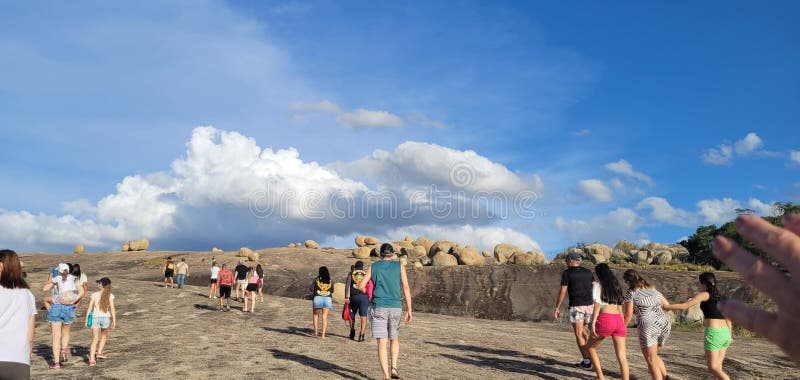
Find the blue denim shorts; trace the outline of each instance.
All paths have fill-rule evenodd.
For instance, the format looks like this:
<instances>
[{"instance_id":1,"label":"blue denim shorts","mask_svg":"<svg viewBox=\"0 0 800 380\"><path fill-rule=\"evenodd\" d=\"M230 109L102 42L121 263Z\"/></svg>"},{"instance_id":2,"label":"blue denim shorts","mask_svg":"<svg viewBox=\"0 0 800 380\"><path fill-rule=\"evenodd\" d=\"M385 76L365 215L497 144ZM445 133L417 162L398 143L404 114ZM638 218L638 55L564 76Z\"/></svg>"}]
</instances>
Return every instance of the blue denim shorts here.
<instances>
[{"instance_id":1,"label":"blue denim shorts","mask_svg":"<svg viewBox=\"0 0 800 380\"><path fill-rule=\"evenodd\" d=\"M313 299L313 309L328 308L328 309L332 308L332 298L330 297L316 296Z\"/></svg>"},{"instance_id":2,"label":"blue denim shorts","mask_svg":"<svg viewBox=\"0 0 800 380\"><path fill-rule=\"evenodd\" d=\"M94 316L92 319L92 328L107 329L109 328L111 324L111 320L110 316Z\"/></svg>"},{"instance_id":3,"label":"blue denim shorts","mask_svg":"<svg viewBox=\"0 0 800 380\"><path fill-rule=\"evenodd\" d=\"M47 314L47 320L51 323L57 323L70 324L73 322L75 315L75 305L65 305L53 303L51 306Z\"/></svg>"}]
</instances>

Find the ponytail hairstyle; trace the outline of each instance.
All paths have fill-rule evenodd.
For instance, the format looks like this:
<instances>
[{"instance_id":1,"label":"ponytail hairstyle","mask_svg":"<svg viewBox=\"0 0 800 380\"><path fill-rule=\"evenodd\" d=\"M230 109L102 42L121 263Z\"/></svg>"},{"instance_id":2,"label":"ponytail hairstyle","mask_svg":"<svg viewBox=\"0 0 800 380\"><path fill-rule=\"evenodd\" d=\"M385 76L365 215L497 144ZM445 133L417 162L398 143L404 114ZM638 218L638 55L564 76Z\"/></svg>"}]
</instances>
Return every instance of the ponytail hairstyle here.
<instances>
[{"instance_id":1,"label":"ponytail hairstyle","mask_svg":"<svg viewBox=\"0 0 800 380\"><path fill-rule=\"evenodd\" d=\"M257 264L255 270L259 278L263 278L264 273L261 264Z\"/></svg>"},{"instance_id":2,"label":"ponytail hairstyle","mask_svg":"<svg viewBox=\"0 0 800 380\"><path fill-rule=\"evenodd\" d=\"M605 303L615 305L622 305L624 300L623 292L618 280L607 264L602 263L595 266L595 272L601 286L601 300Z\"/></svg>"},{"instance_id":3,"label":"ponytail hairstyle","mask_svg":"<svg viewBox=\"0 0 800 380\"><path fill-rule=\"evenodd\" d=\"M356 270L363 270L364 266L364 262L360 260L355 263L354 268Z\"/></svg>"},{"instance_id":4,"label":"ponytail hairstyle","mask_svg":"<svg viewBox=\"0 0 800 380\"><path fill-rule=\"evenodd\" d=\"M22 269L19 258L16 252L12 250L4 249L0 251L0 261L3 267L0 273L0 287L10 289L22 288L26 289L30 288L24 279Z\"/></svg>"},{"instance_id":5,"label":"ponytail hairstyle","mask_svg":"<svg viewBox=\"0 0 800 380\"><path fill-rule=\"evenodd\" d=\"M699 281L705 286L707 291L709 294L709 299L711 300L718 301L721 297L717 288L717 282L715 277L713 273L708 272L704 272L699 275Z\"/></svg>"},{"instance_id":6,"label":"ponytail hairstyle","mask_svg":"<svg viewBox=\"0 0 800 380\"><path fill-rule=\"evenodd\" d=\"M624 273L623 278L626 283L631 290L635 290L641 288L650 288L651 286L637 271L633 269L629 269Z\"/></svg>"},{"instance_id":7,"label":"ponytail hairstyle","mask_svg":"<svg viewBox=\"0 0 800 380\"><path fill-rule=\"evenodd\" d=\"M323 266L319 268L319 274L320 282L322 283L326 283L326 284L331 282L331 279L329 271L327 267Z\"/></svg>"},{"instance_id":8,"label":"ponytail hairstyle","mask_svg":"<svg viewBox=\"0 0 800 380\"><path fill-rule=\"evenodd\" d=\"M103 287L100 299L98 306L100 311L106 313L110 311L110 299L112 288L111 284L103 286Z\"/></svg>"},{"instance_id":9,"label":"ponytail hairstyle","mask_svg":"<svg viewBox=\"0 0 800 380\"><path fill-rule=\"evenodd\" d=\"M81 269L79 264L73 264L72 266L71 264L70 274L77 278L80 278L81 276Z\"/></svg>"}]
</instances>

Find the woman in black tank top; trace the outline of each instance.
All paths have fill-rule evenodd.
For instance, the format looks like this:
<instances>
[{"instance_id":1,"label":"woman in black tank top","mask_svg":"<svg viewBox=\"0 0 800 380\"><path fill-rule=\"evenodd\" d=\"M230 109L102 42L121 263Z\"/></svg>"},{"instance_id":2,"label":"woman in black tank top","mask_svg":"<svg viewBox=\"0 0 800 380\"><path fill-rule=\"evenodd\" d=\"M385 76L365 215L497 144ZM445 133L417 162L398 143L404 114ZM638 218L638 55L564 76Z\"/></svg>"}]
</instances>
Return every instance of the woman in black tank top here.
<instances>
[{"instance_id":1,"label":"woman in black tank top","mask_svg":"<svg viewBox=\"0 0 800 380\"><path fill-rule=\"evenodd\" d=\"M716 306L721 297L717 289L717 282L713 273L705 272L699 275L700 286L703 290L688 301L683 303L664 306L664 310L684 310L699 304L704 317L704 345L706 361L709 370L715 379L726 380L730 378L723 370L722 365L726 352L732 341L732 325L730 320L726 319Z\"/></svg>"}]
</instances>

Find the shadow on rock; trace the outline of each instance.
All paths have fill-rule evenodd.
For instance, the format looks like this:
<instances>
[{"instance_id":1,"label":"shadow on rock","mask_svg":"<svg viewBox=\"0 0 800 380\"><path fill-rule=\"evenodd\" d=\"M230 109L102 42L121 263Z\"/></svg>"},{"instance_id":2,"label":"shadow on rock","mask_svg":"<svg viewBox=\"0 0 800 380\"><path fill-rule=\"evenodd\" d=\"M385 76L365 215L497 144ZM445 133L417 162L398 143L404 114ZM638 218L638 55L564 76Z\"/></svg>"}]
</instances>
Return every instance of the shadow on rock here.
<instances>
[{"instance_id":1,"label":"shadow on rock","mask_svg":"<svg viewBox=\"0 0 800 380\"><path fill-rule=\"evenodd\" d=\"M305 328L291 327L291 326L283 329L267 327L263 327L263 330L280 334L288 334L307 337L313 337L313 329L309 328ZM336 337L345 338L345 336L328 332L326 337Z\"/></svg>"},{"instance_id":2,"label":"shadow on rock","mask_svg":"<svg viewBox=\"0 0 800 380\"><path fill-rule=\"evenodd\" d=\"M368 378L368 376L362 372L353 370L322 360L303 355L275 349L267 350L272 353L273 357L280 360L289 360L324 372L328 372L345 379L357 379Z\"/></svg>"},{"instance_id":3,"label":"shadow on rock","mask_svg":"<svg viewBox=\"0 0 800 380\"><path fill-rule=\"evenodd\" d=\"M571 378L593 378L594 372L590 374L582 371L561 369L565 364L560 361L536 355L513 350L507 350L468 345L444 344L432 342L424 342L429 344L452 350L462 351L467 354L458 355L446 354L440 354L440 356L465 364L495 369L503 371L528 375L534 375L544 379ZM605 371L609 375L618 375ZM487 355L495 355L495 357Z\"/></svg>"}]
</instances>

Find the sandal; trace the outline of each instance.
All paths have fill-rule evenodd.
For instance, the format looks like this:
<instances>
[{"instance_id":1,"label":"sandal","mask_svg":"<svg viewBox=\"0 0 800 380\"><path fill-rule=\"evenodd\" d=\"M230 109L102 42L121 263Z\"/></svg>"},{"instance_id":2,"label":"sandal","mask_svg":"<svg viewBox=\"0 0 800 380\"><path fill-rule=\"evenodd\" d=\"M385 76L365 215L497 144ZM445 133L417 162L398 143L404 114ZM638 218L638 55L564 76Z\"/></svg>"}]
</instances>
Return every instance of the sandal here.
<instances>
[{"instance_id":1,"label":"sandal","mask_svg":"<svg viewBox=\"0 0 800 380\"><path fill-rule=\"evenodd\" d=\"M391 368L391 378L394 379L401 379L399 372L397 369L398 368Z\"/></svg>"},{"instance_id":2,"label":"sandal","mask_svg":"<svg viewBox=\"0 0 800 380\"><path fill-rule=\"evenodd\" d=\"M88 364L90 367L94 367L96 365L96 361L90 360L89 360Z\"/></svg>"},{"instance_id":3,"label":"sandal","mask_svg":"<svg viewBox=\"0 0 800 380\"><path fill-rule=\"evenodd\" d=\"M104 354L102 353L98 353L95 355L96 359L107 359L107 356Z\"/></svg>"},{"instance_id":4,"label":"sandal","mask_svg":"<svg viewBox=\"0 0 800 380\"><path fill-rule=\"evenodd\" d=\"M67 363L69 359L69 357L68 353L66 349L62 349L60 353L59 363Z\"/></svg>"}]
</instances>

